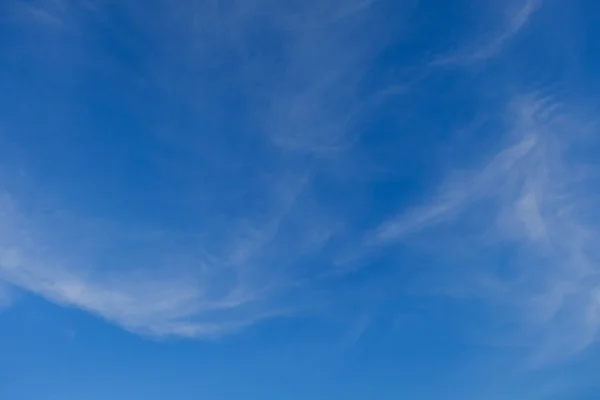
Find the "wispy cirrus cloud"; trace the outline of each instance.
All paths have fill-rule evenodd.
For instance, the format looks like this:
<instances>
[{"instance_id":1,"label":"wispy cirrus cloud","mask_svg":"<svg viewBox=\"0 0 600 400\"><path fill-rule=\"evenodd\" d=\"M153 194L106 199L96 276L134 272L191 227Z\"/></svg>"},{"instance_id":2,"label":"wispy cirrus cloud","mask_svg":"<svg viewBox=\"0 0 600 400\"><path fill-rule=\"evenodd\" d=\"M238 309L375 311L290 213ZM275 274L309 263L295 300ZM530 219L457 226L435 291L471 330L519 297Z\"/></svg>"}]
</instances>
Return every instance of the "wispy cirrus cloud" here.
<instances>
[{"instance_id":1,"label":"wispy cirrus cloud","mask_svg":"<svg viewBox=\"0 0 600 400\"><path fill-rule=\"evenodd\" d=\"M325 212L313 190L314 162L303 163L305 155L334 157L353 142L361 105L359 83L370 62L384 44L389 33L377 25L386 15L379 2L341 1L280 3L260 0L249 7L246 2L235 1L227 4L184 2L177 5L131 3L104 8L108 1L85 7L96 15L80 22L81 3L39 1L17 9L19 18L30 17L36 29L19 28L19 34L36 39L49 21L67 28L55 34L51 49L42 49L31 39L30 55L41 65L52 64L52 68L40 72L43 82L65 83L65 75L87 85L89 76L98 77L110 70L111 82L118 78L138 91L161 98L160 111L137 109L133 103L114 98L109 107L132 115L139 111L152 126L138 128L140 143L158 144L180 156L178 165L160 164L161 172L183 182L166 210L139 223L126 222L105 212L102 206L82 212L64 212L73 206L63 189L79 191L78 182L69 183L34 166L38 161L67 166L80 151L95 153L97 140L107 135L85 126L72 127L64 112L76 107L75 96L88 96L90 92L67 91L48 108L52 123L45 126L16 126L5 116L6 125L14 131L21 129L33 131L33 143L22 143L23 148L34 149L37 140L44 142L48 129L60 131L51 142L66 152L66 158L47 150L29 165L21 159L16 166L3 161L2 223L0 231L0 279L62 305L83 309L134 332L160 336L209 337L236 330L272 316L283 315L312 305L310 277L319 273L310 260L337 232L340 216ZM137 189L135 179L115 195L123 200L132 195L147 199L141 207L153 204L153 199L173 190L169 183L148 191ZM113 34L121 38L118 45L142 61L137 70L113 55L95 35L106 35L109 44ZM174 209L179 209L197 224L181 231L164 227L153 219L168 220ZM109 23L114 15L131 23L132 31L125 35ZM31 190L19 193L9 187L22 178L11 175L17 168L24 172L23 182ZM51 205L44 202L48 192L35 183L47 178L54 201ZM127 154L110 153L109 159L128 158L137 151L132 147ZM148 55L137 46L146 39L154 45ZM221 113L239 100L247 103L240 110ZM72 131L83 131L83 141L73 142ZM49 50L69 57L45 57ZM108 176L103 165L98 173L103 180ZM178 127L182 120L191 122L184 128ZM121 173L107 179L120 180Z\"/></svg>"},{"instance_id":2,"label":"wispy cirrus cloud","mask_svg":"<svg viewBox=\"0 0 600 400\"><path fill-rule=\"evenodd\" d=\"M331 155L350 148L358 136L357 125L363 111L364 95L359 92L361 79L367 71L372 60L386 43L385 33L376 28L376 23L383 20L382 9L377 7L377 2L367 2L329 3L325 6L315 7L309 6L299 12L302 17L292 16L294 23L288 26L288 32L293 38L286 50L288 61L278 80L271 82L273 89L268 93L267 108L263 117L268 135L275 144L286 150L322 156Z\"/></svg>"},{"instance_id":3,"label":"wispy cirrus cloud","mask_svg":"<svg viewBox=\"0 0 600 400\"><path fill-rule=\"evenodd\" d=\"M11 126L44 138L50 126L61 154L55 154L40 141L46 163L38 167L29 185L41 188L22 194L6 188L0 207L0 279L59 304L83 309L136 333L164 336L211 337L240 329L264 319L310 308L321 301L340 302L319 290L348 271L339 272L333 260L351 264L361 257L339 257L336 243L359 253L386 254L401 242L432 235L436 254L458 268L446 273L467 294L507 306L506 319L519 319L518 342L536 343L536 363L576 353L594 341L598 328L599 290L593 184L595 167L572 159L572 152L590 127L585 118L560 101L537 94L516 96L503 113L507 145L479 168L452 172L428 200L383 222L360 242L361 215L347 215L340 199L333 208L320 173L327 162L348 156L362 133L360 128L370 94L363 81L374 61L410 13L388 14L383 1L274 2L262 1L205 2L112 4L115 8L94 4L98 26L84 24L77 40L63 43L70 57L56 57L53 71L68 66L58 78L39 73L54 85L69 87L65 99L48 96L52 116L71 121L69 110L95 111L80 105L83 99L97 105L109 116L97 121L92 118L83 126L36 124L33 118ZM493 58L529 24L542 2L530 0L508 19L502 31L470 49L437 58L420 76L436 73L430 66L463 66ZM120 179L138 166L124 162L134 155L154 172L153 188L144 188L145 175ZM78 14L43 1L41 8L68 25ZM86 168L97 176L79 175L79 181L52 176L53 166L64 164L72 174ZM51 207L60 216L49 216L40 211L48 194L59 198ZM104 139L123 120L132 143L121 140L122 132ZM458 241L480 268L469 265L453 247ZM131 26L124 32L109 24L113 13ZM65 156L81 153L99 163L93 167ZM356 326L355 338L360 338L372 320L369 314ZM75 191L77 200L110 205L82 207L68 196ZM148 208L141 222L129 215ZM81 208L66 218L59 210ZM15 165L4 168L2 176L10 176ZM91 140L87 146L73 131ZM24 161L18 168L36 170ZM40 65L48 61L40 49ZM58 38L53 49L64 50ZM106 33L107 43L96 40ZM104 86L92 91L97 80ZM118 189L104 182L117 182Z\"/></svg>"},{"instance_id":4,"label":"wispy cirrus cloud","mask_svg":"<svg viewBox=\"0 0 600 400\"><path fill-rule=\"evenodd\" d=\"M59 304L88 311L135 333L154 336L213 337L241 329L264 319L285 316L311 306L310 289L304 282L307 269L302 260L319 249L330 236L321 234L327 227L327 220L304 221L306 211L301 201L303 181L292 192L288 181L285 190L269 205L270 211L267 215L245 215L241 218L229 217L227 227L200 228L188 235L162 229L152 232L110 221L96 221L55 210L48 215L34 210L24 211L12 195L4 193L0 205L0 278L15 286ZM218 238L218 242L202 240L210 233Z\"/></svg>"},{"instance_id":5,"label":"wispy cirrus cloud","mask_svg":"<svg viewBox=\"0 0 600 400\"><path fill-rule=\"evenodd\" d=\"M455 268L455 285L463 286L463 292L495 303L508 305L509 309L518 311L520 327L518 343L525 343L532 348L531 363L537 365L569 356L584 349L594 342L598 333L598 292L600 285L599 253L597 249L599 216L593 205L599 193L597 184L599 164L586 155L586 146L597 146L589 135L594 128L585 117L556 99L535 94L516 97L510 102L507 120L510 144L481 167L450 175L446 182L423 204L402 212L397 216L384 222L368 236L367 242L376 246L391 246L399 242L429 235L436 241L441 263L476 263L473 267ZM469 256L453 251L451 243L460 243L464 246ZM504 316L510 320L516 318L510 313Z\"/></svg>"},{"instance_id":6,"label":"wispy cirrus cloud","mask_svg":"<svg viewBox=\"0 0 600 400\"><path fill-rule=\"evenodd\" d=\"M85 12L94 11L96 7L94 0L84 0L76 2L69 0L34 0L32 1L19 1L14 3L13 7L9 7L9 12L4 17L14 19L22 24L31 28L35 25L46 28L53 29L65 29L80 28L78 18Z\"/></svg>"},{"instance_id":7,"label":"wispy cirrus cloud","mask_svg":"<svg viewBox=\"0 0 600 400\"><path fill-rule=\"evenodd\" d=\"M440 56L433 60L429 65L442 67L447 66L461 67L488 60L499 55L505 46L526 27L535 14L542 6L543 0L522 0L516 11L509 15L499 32L484 34L482 39L475 40L473 44L468 45L464 48L453 53Z\"/></svg>"}]
</instances>

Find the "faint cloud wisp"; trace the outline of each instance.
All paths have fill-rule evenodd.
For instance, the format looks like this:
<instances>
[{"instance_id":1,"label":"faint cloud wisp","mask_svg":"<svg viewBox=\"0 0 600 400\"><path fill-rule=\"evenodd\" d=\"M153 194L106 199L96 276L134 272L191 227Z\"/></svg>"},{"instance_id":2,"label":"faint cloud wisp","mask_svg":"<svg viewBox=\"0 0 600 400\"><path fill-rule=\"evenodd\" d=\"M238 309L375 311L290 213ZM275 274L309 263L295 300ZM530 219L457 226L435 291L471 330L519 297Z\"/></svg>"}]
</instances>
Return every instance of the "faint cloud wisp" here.
<instances>
[{"instance_id":1,"label":"faint cloud wisp","mask_svg":"<svg viewBox=\"0 0 600 400\"><path fill-rule=\"evenodd\" d=\"M530 362L535 365L563 358L584 349L594 341L598 332L598 291L600 287L600 253L597 248L600 233L597 228L600 216L593 206L598 194L597 178L599 165L585 156L585 146L589 144L589 125L574 111L549 97L534 95L517 97L509 106L510 136L514 143L499 153L486 165L471 172L452 175L431 200L381 224L366 240L372 246L390 246L401 241L439 231L435 236L443 259L453 262L461 259L459 254L453 253L443 241L462 239L480 267L457 270L464 281L476 286L464 288L473 295L520 311L521 330L519 343L526 337L532 349ZM513 272L508 277L502 271L509 267ZM507 319L516 318L507 313Z\"/></svg>"},{"instance_id":2,"label":"faint cloud wisp","mask_svg":"<svg viewBox=\"0 0 600 400\"><path fill-rule=\"evenodd\" d=\"M452 54L439 57L429 63L429 66L437 67L452 66L458 67L463 66L467 66L475 63L482 62L497 56L507 44L511 40L526 26L535 13L542 5L542 0L523 0L522 6L508 19L505 26L501 32L489 39L485 40L483 44L477 45L470 49L463 50Z\"/></svg>"}]
</instances>

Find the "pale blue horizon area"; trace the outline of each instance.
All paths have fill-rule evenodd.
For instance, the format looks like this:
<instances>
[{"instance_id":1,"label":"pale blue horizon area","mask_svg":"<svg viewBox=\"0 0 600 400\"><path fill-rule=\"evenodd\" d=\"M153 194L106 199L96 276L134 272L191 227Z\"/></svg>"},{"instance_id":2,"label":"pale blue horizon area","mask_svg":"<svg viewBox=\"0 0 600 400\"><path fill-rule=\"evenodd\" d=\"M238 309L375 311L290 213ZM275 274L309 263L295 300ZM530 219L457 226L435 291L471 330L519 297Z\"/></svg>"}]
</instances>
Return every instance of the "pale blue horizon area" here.
<instances>
[{"instance_id":1,"label":"pale blue horizon area","mask_svg":"<svg viewBox=\"0 0 600 400\"><path fill-rule=\"evenodd\" d=\"M600 5L590 0L301 0L149 0L5 0L0 3L0 400L235 400L404 399L495 400L599 400L597 371L600 360L600 157Z\"/></svg>"}]
</instances>

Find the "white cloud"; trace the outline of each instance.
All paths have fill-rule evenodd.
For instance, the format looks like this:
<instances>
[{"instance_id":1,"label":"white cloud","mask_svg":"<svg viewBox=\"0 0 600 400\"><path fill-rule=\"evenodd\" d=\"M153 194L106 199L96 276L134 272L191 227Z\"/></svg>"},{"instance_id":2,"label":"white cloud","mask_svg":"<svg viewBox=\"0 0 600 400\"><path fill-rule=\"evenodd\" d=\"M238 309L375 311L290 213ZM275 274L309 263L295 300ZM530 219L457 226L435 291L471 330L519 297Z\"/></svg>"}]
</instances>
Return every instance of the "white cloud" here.
<instances>
[{"instance_id":1,"label":"white cloud","mask_svg":"<svg viewBox=\"0 0 600 400\"><path fill-rule=\"evenodd\" d=\"M263 155L272 163L268 171L246 167L235 149L245 146L237 143L243 133L231 139L222 132L204 132L206 123L202 120L188 136L178 130L167 132L169 143L183 144L184 150L201 149L193 154L214 182L186 182L206 203L224 207L217 213L195 207L191 212L202 215L202 225L191 235L171 231L149 234L142 228L113 221L95 221L96 216L74 215L53 219L35 210L44 208L45 193L2 193L0 236L0 279L57 303L87 310L132 331L156 335L210 336L237 329L268 317L285 314L310 302L303 282L312 269L303 261L327 242L337 228L336 216L323 213L310 192L310 179L314 165L298 164L296 154L333 155L353 142L353 126L360 103L357 93L359 81L369 61L382 46L381 32L370 33L381 10L372 10L376 2L353 1L299 2L285 3L261 0L251 3L235 1L217 6L214 2L163 3L169 12L160 13L139 1L120 5L119 11L140 34L157 39L152 51L164 55L158 65L148 65L139 79L168 93L178 92L174 104L207 113L202 107L231 89L233 97L251 91L252 100L238 118L253 121L247 128L255 137L248 146L261 158L248 163L261 164ZM119 62L92 45L93 53L84 46L87 31L99 23L103 26L109 16L98 1L83 5L67 1L39 0L20 10L22 16L68 28L83 29L77 41L56 39L51 48L41 50L34 39L31 52L40 55L40 64L55 60L57 69L76 70L78 76L85 76L87 66L79 64L79 59L94 59L94 68L118 68ZM216 90L203 72L221 68L221 58L229 69L222 74L228 81ZM45 52L68 52L72 57L47 58ZM96 19L83 14L83 8L94 11ZM212 156L220 163L213 171ZM232 67L227 63L230 57L236 61ZM124 38L123 47L132 44ZM32 181L23 186L36 187Z\"/></svg>"},{"instance_id":2,"label":"white cloud","mask_svg":"<svg viewBox=\"0 0 600 400\"><path fill-rule=\"evenodd\" d=\"M289 10L273 18L280 27L284 21L291 21L280 34L291 38L283 50L287 63L276 80L269 79L270 91L267 95L267 107L262 116L267 133L275 145L289 151L320 156L332 156L350 148L356 140L359 134L357 127L364 111L365 95L360 93L360 82L368 72L371 62L388 42L394 31L401 29L402 20L396 20L394 27L385 22L386 10L383 3L371 0L332 1L328 0Z\"/></svg>"},{"instance_id":3,"label":"white cloud","mask_svg":"<svg viewBox=\"0 0 600 400\"><path fill-rule=\"evenodd\" d=\"M530 362L536 365L571 355L589 346L595 339L598 332L598 291L600 287L600 252L597 247L600 236L600 215L593 205L600 187L591 172L600 168L596 161L587 159L584 148L594 145L589 136L590 125L584 116L551 98L533 95L516 98L509 106L510 140L514 142L495 156L483 167L459 174L451 174L446 183L423 204L403 212L382 224L366 239L371 245L388 246L416 236L433 235L442 260L454 263L462 257L445 244L462 240L480 267L457 269L456 283L473 282L472 276L480 276L475 281L479 283L464 289L475 297L505 304L521 313L521 339L529 337L533 353ZM500 271L510 267L513 275L505 276ZM508 313L505 318L515 318Z\"/></svg>"},{"instance_id":4,"label":"white cloud","mask_svg":"<svg viewBox=\"0 0 600 400\"><path fill-rule=\"evenodd\" d=\"M508 18L502 30L494 35L478 42L483 42L478 44L472 45L464 50L461 50L452 54L440 56L430 63L431 66L465 66L490 59L497 56L502 50L528 23L535 13L542 5L542 0L522 0L520 8Z\"/></svg>"},{"instance_id":5,"label":"white cloud","mask_svg":"<svg viewBox=\"0 0 600 400\"><path fill-rule=\"evenodd\" d=\"M523 195L523 196L518 202L516 206L516 212L517 216L522 223L527 235L534 240L537 239L546 237L546 228L544 220L540 212L535 192L531 190L527 190Z\"/></svg>"},{"instance_id":6,"label":"white cloud","mask_svg":"<svg viewBox=\"0 0 600 400\"><path fill-rule=\"evenodd\" d=\"M495 155L489 163L479 171L473 174L462 172L451 175L438 191L432 195L433 201L417 207L409 212L404 212L382 224L371 236L368 242L373 243L392 241L408 234L413 234L426 228L453 218L459 215L471 204L476 201L489 196L497 195L499 190L513 179L509 174L517 168L536 147L537 138L529 135Z\"/></svg>"},{"instance_id":7,"label":"white cloud","mask_svg":"<svg viewBox=\"0 0 600 400\"><path fill-rule=\"evenodd\" d=\"M95 7L93 0L83 0L75 2L71 0L34 0L32 1L19 1L15 2L12 12L14 18L27 26L32 27L32 24L36 24L42 27L53 29L61 29L65 28L69 29L73 27L72 25L77 24L77 12L81 10L92 11Z\"/></svg>"},{"instance_id":8,"label":"white cloud","mask_svg":"<svg viewBox=\"0 0 600 400\"><path fill-rule=\"evenodd\" d=\"M294 205L299 193L295 191L286 194L265 222L248 215L252 224L232 231L218 249L198 251L204 247L203 242L194 243L189 248L165 245L185 238L175 233L160 234L149 238L141 232L123 234L122 226L108 231L63 217L46 221L29 217L21 211L13 198L4 193L0 204L0 279L59 304L84 309L134 332L159 336L211 337L242 328L263 319L284 315L303 306L302 287L298 286L293 268L303 255L309 254L321 245L321 239L315 240L313 232L321 226L313 222L297 232ZM116 245L127 250L104 254ZM294 234L295 241L290 249L287 236ZM145 257L137 257L135 252L138 247L142 248Z\"/></svg>"},{"instance_id":9,"label":"white cloud","mask_svg":"<svg viewBox=\"0 0 600 400\"><path fill-rule=\"evenodd\" d=\"M193 239L168 231L149 239L143 229L115 223L109 231L85 226L86 215L48 222L20 204L24 198L44 198L44 192L20 197L6 192L0 204L0 279L56 303L84 309L134 332L146 334L209 337L236 330L266 318L289 313L310 303L310 278L334 275L305 264L305 258L322 248L336 232L339 216L322 210L310 189L315 163L297 155L337 156L353 145L363 106L361 83L370 62L386 43L388 25L380 23L386 12L377 1L263 2L232 1L229 8L212 7L209 3L174 5L167 15L143 14L135 22L141 30L161 34L156 50L189 74L162 75L172 64L151 68L144 80L163 83L181 96L174 104L198 105L214 101L199 73L223 51L236 62L228 74L236 91L252 90L252 131L263 133L277 151L267 177L242 165L232 176L212 175L215 180L227 183L220 193L202 181L197 187L215 204L234 200L242 212L217 216L203 211L203 224ZM523 335L539 344L538 361L570 354L590 344L598 330L599 287L596 244L598 236L587 184L591 181L565 153L583 130L580 116L548 98L522 96L510 105L510 144L477 170L451 173L431 199L382 223L366 236L369 251L383 251L404 240L436 231L437 248L449 259L458 257L442 242L446 234L464 242L487 269L464 268L456 274L472 274L463 280L480 284L466 289L470 294L513 306L524 320ZM492 58L525 27L542 2L527 0L499 34L476 48L436 60L435 65L463 65ZM507 242L516 250L512 262L517 277L497 277L495 256ZM221 161L241 158L220 149L211 138L192 136L188 148L208 148ZM273 48L253 48L257 36ZM368 325L369 317L355 329L357 339ZM197 159L208 160L207 153L194 154ZM214 170L226 174L230 164ZM172 245L182 240L186 246Z\"/></svg>"}]
</instances>

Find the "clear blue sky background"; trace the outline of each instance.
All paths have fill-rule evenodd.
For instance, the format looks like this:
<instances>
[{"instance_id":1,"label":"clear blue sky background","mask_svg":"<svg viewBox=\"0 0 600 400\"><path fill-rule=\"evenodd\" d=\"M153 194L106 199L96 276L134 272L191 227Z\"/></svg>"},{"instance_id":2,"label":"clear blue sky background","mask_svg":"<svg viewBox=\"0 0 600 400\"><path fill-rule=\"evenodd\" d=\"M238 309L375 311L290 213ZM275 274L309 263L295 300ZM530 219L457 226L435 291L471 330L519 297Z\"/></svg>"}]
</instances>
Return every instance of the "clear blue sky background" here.
<instances>
[{"instance_id":1,"label":"clear blue sky background","mask_svg":"<svg viewBox=\"0 0 600 400\"><path fill-rule=\"evenodd\" d=\"M591 0L289 0L4 0L0 2L0 400L133 400L334 399L583 400L600 398L598 333L600 326L600 29L600 4Z\"/></svg>"}]
</instances>

